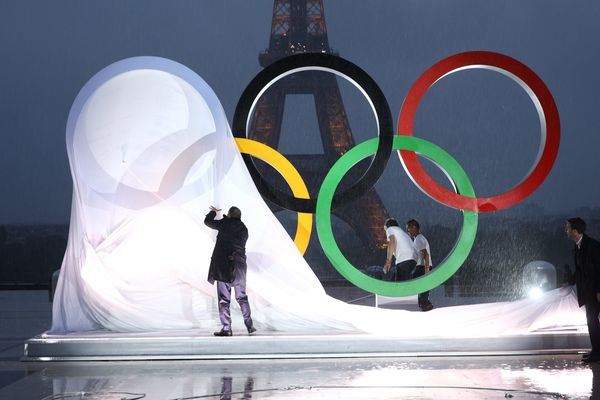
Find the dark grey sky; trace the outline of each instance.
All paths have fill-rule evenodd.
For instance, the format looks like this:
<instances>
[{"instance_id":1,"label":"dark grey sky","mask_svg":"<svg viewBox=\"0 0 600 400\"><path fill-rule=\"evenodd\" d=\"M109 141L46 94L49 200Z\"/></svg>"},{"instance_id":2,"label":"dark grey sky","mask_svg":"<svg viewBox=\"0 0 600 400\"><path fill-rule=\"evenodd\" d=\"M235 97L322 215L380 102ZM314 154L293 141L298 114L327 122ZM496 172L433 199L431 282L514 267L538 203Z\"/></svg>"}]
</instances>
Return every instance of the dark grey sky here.
<instances>
[{"instance_id":1,"label":"dark grey sky","mask_svg":"<svg viewBox=\"0 0 600 400\"><path fill-rule=\"evenodd\" d=\"M0 5L0 105L0 181L2 185L0 223L26 223L67 222L70 214L71 180L65 148L65 128L68 111L79 90L92 75L114 61L132 56L151 55L166 57L187 65L201 75L216 91L231 121L240 93L260 68L257 57L268 45L273 1L158 1L154 0L84 1L1 0ZM558 159L549 178L527 202L540 204L548 211L566 211L578 206L600 206L600 97L600 43L600 3L594 1L523 0L519 1L357 1L324 1L330 45L346 58L362 67L381 85L396 119L403 99L413 82L433 63L452 54L469 50L486 50L504 53L528 65L544 80L554 96L561 116L562 138ZM485 71L464 71L439 82L426 96L417 114L416 135L438 143L458 159L470 175L478 194L492 195L516 185L531 166L539 141L538 120L531 102L517 85L501 75ZM372 136L372 116L352 88L342 88L357 142ZM382 190L396 184L394 179L403 174L397 162L392 162L378 188ZM294 111L286 109L286 126L295 126ZM407 189L407 200L418 201L417 189ZM303 139L301 143L316 143L316 133L310 133L315 140ZM301 111L303 98L292 101ZM292 136L284 147L294 148ZM390 191L383 198L397 196Z\"/></svg>"}]
</instances>

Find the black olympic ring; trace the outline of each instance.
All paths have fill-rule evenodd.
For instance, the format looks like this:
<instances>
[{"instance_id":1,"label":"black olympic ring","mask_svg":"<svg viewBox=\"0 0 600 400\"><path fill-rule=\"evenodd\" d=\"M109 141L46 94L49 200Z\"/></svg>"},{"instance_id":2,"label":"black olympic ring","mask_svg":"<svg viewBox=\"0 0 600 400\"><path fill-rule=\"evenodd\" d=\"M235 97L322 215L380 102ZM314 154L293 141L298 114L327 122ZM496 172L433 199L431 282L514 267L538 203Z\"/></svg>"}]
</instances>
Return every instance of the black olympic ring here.
<instances>
[{"instance_id":1,"label":"black olympic ring","mask_svg":"<svg viewBox=\"0 0 600 400\"><path fill-rule=\"evenodd\" d=\"M378 129L379 139L377 150L367 170L354 184L334 197L332 203L332 209L344 204L361 196L371 189L381 176L386 166L392 151L394 128L390 109L387 100L378 85L366 72L356 65L338 56L324 53L304 53L286 57L266 67L250 82L242 94L236 106L232 127L233 135L238 138L247 138L249 120L260 97L273 84L287 75L303 71L323 71L333 73L346 79L352 83L365 95L375 114ZM316 211L316 198L306 199L297 198L274 188L262 177L250 155L244 154L242 156L253 180L262 195L277 205L296 212L312 213Z\"/></svg>"}]
</instances>

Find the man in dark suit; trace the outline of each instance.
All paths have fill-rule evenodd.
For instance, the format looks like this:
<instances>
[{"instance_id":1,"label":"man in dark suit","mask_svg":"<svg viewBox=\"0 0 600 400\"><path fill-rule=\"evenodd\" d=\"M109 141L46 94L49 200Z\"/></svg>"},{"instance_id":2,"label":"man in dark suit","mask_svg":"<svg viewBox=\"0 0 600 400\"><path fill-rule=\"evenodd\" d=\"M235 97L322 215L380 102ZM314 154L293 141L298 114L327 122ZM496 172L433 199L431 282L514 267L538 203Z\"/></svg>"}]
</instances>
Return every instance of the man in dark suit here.
<instances>
[{"instance_id":1,"label":"man in dark suit","mask_svg":"<svg viewBox=\"0 0 600 400\"><path fill-rule=\"evenodd\" d=\"M212 254L208 277L208 281L212 284L217 280L217 290L219 305L219 315L222 325L222 329L213 335L218 336L232 336L230 311L231 293L232 285L235 291L235 297L241 309L245 325L249 334L253 334L256 330L253 325L250 308L246 291L246 273L247 267L246 262L245 245L248 238L248 231L245 225L241 220L241 211L236 207L231 207L226 216L219 220L215 219L217 212L221 210L211 206L210 211L206 216L204 222L209 227L218 231L215 247Z\"/></svg>"},{"instance_id":2,"label":"man in dark suit","mask_svg":"<svg viewBox=\"0 0 600 400\"><path fill-rule=\"evenodd\" d=\"M577 295L579 306L585 306L588 329L591 342L591 352L583 357L582 361L585 363L591 363L600 361L600 324L599 320L600 308L600 244L597 240L585 235L586 225L585 221L580 218L570 218L566 224L566 233L569 239L575 242L574 252L575 272L573 277L569 283L577 285Z\"/></svg>"}]
</instances>

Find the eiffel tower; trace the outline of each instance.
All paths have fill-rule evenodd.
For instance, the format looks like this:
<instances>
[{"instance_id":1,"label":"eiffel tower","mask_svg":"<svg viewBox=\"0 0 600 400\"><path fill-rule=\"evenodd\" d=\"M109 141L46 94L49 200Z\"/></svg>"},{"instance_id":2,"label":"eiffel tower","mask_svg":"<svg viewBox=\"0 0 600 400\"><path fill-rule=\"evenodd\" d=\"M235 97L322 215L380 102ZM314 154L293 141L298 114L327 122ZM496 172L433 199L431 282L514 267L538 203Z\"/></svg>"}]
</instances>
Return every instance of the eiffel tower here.
<instances>
[{"instance_id":1,"label":"eiffel tower","mask_svg":"<svg viewBox=\"0 0 600 400\"><path fill-rule=\"evenodd\" d=\"M306 71L278 81L261 96L255 108L255 113L248 131L248 137L266 144L274 148L278 148L286 96L296 94L308 94L314 97L316 111L324 154L298 155L285 155L301 173L308 187L311 197L315 197L327 172L338 158L355 145L335 75L329 73ZM265 67L286 56L306 52L337 54L329 47L322 0L275 0L274 5L269 48L259 55L260 66ZM387 211L375 190L372 189L359 199L333 210L333 214L348 224L356 234L365 247L368 257L363 262L382 264L383 248L387 245L383 224L388 215ZM313 269L319 270L331 268L316 238L316 229L313 229L313 236L305 257ZM350 176L355 183L358 177L354 168ZM275 175L265 169L263 173L267 178ZM273 211L280 210L277 206L271 205Z\"/></svg>"}]
</instances>

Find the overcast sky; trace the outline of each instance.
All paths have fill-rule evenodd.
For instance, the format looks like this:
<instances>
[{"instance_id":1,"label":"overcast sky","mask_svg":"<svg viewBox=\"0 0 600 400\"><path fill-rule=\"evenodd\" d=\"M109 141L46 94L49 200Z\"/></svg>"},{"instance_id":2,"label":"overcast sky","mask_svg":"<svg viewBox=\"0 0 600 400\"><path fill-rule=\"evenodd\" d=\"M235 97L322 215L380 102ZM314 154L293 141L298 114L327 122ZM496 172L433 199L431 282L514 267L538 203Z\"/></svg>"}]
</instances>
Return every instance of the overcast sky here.
<instances>
[{"instance_id":1,"label":"overcast sky","mask_svg":"<svg viewBox=\"0 0 600 400\"><path fill-rule=\"evenodd\" d=\"M71 104L84 83L104 66L124 58L143 55L161 56L183 63L201 75L217 93L231 121L237 100L247 84L259 70L258 54L268 47L273 1L160 1L152 0L84 1L0 0L0 105L0 180L2 187L0 223L67 223L70 213L72 184L65 147L65 126ZM470 50L486 50L504 53L525 63L539 75L552 92L560 112L562 137L557 163L544 185L526 202L538 204L550 212L567 211L580 206L600 206L600 76L600 3L596 1L521 0L517 1L443 1L325 0L325 12L330 44L339 54L363 68L378 82L388 100L395 120L409 87L430 65L452 54ZM457 73L439 82L426 95L417 114L415 134L436 143L455 156L469 174L478 194L492 195L506 190L518 183L530 169L538 149L540 130L535 109L523 90L507 78L494 72L476 70ZM354 88L341 84L347 111L358 142L374 136L372 115ZM384 199L398 196L390 187L403 187L399 180L407 178L395 159L378 185ZM297 121L311 102L302 96L290 100L283 127L317 124L314 120ZM318 135L314 130L302 138L283 132L281 149L285 152L301 144L307 152L317 151ZM406 202L419 200L422 194L406 185Z\"/></svg>"}]
</instances>

